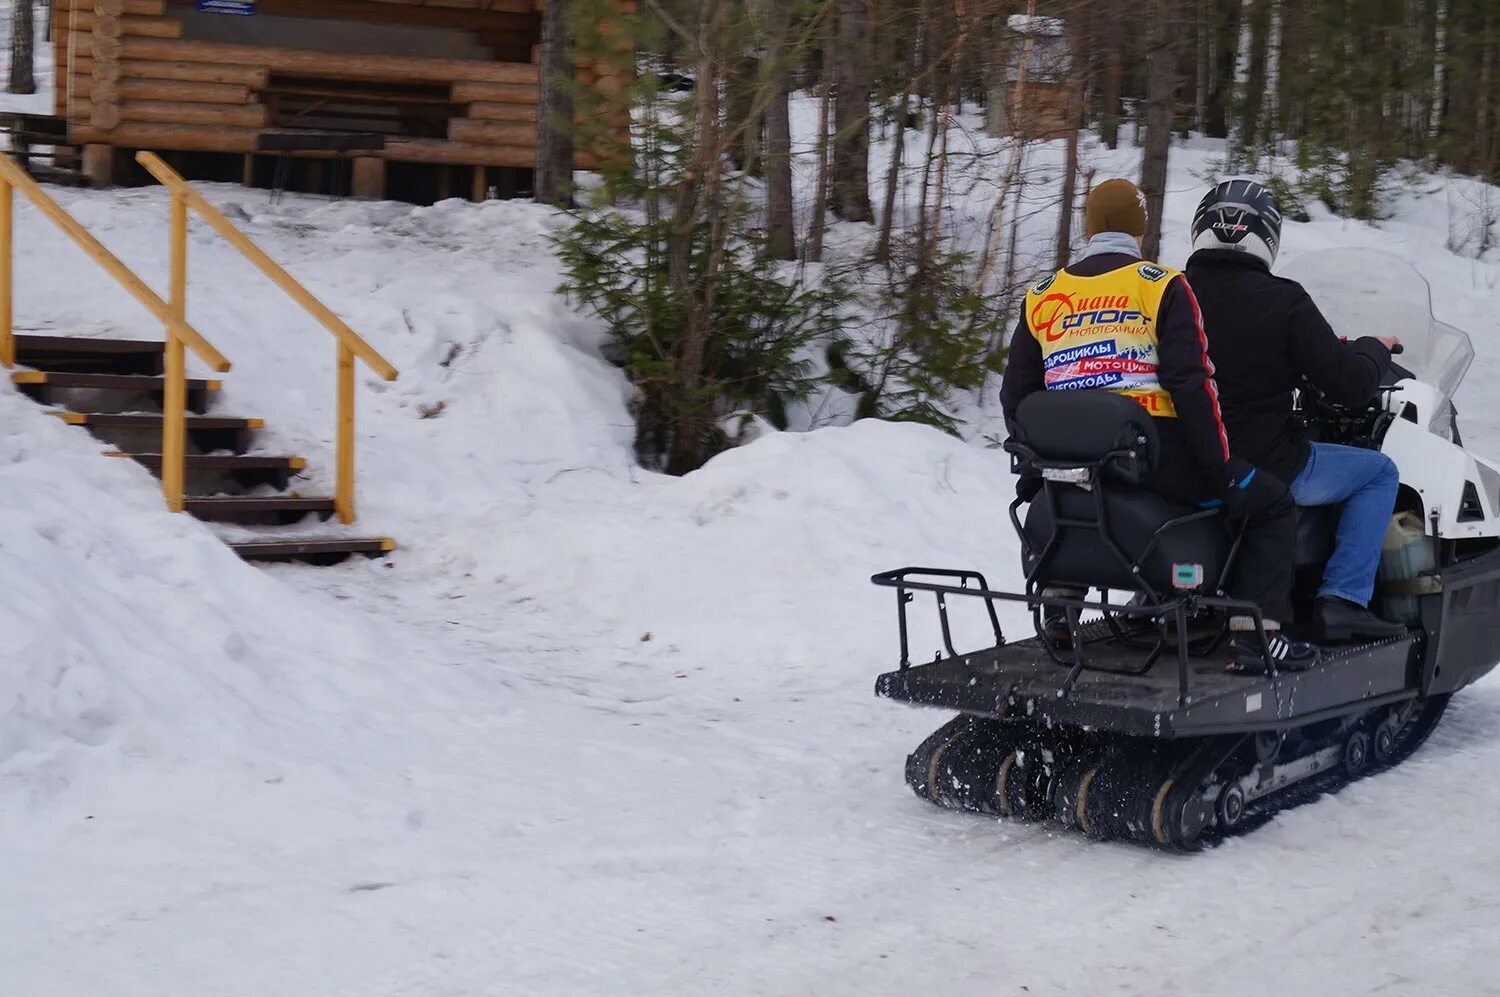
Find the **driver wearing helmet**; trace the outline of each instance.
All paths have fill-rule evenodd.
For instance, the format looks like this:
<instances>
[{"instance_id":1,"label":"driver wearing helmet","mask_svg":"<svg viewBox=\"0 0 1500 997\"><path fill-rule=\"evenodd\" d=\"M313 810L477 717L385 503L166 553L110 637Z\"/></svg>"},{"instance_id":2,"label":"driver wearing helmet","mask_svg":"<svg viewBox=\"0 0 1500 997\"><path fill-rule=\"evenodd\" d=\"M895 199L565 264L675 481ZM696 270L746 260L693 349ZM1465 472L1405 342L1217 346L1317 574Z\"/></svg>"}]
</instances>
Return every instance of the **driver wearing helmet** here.
<instances>
[{"instance_id":1,"label":"driver wearing helmet","mask_svg":"<svg viewBox=\"0 0 1500 997\"><path fill-rule=\"evenodd\" d=\"M1192 225L1193 252L1185 269L1201 308L1232 452L1288 482L1297 506L1342 505L1334 552L1325 569L1315 604L1316 639L1326 642L1384 638L1405 633L1403 626L1377 618L1369 609L1385 533L1394 508L1400 478L1393 462L1379 451L1309 441L1305 429L1292 413L1293 393L1304 377L1336 403L1362 407L1375 397L1398 339L1365 337L1346 343L1335 334L1305 290L1298 283L1270 274L1280 245L1281 214L1267 188L1247 179L1222 182L1201 200Z\"/></svg>"}]
</instances>

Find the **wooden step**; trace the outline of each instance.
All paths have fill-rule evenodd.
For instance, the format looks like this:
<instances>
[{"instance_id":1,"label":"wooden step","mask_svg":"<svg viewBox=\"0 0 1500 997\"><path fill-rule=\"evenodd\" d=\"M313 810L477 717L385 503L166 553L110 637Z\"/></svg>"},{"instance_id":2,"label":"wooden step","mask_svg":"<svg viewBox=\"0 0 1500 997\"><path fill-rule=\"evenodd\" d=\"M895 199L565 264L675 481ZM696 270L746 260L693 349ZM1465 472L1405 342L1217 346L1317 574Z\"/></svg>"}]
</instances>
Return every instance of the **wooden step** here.
<instances>
[{"instance_id":1,"label":"wooden step","mask_svg":"<svg viewBox=\"0 0 1500 997\"><path fill-rule=\"evenodd\" d=\"M18 334L15 338L17 362L24 366L46 371L154 375L163 374L164 344L160 341L145 341Z\"/></svg>"},{"instance_id":2,"label":"wooden step","mask_svg":"<svg viewBox=\"0 0 1500 997\"><path fill-rule=\"evenodd\" d=\"M50 414L68 424L84 428L126 450L136 446L143 437L158 441L163 433L164 415L157 413L103 413L54 410ZM249 448L253 434L265 425L262 419L190 415L185 420L186 435L196 449L207 452L224 451L242 453ZM118 438L127 433L133 442L123 442Z\"/></svg>"},{"instance_id":3,"label":"wooden step","mask_svg":"<svg viewBox=\"0 0 1500 997\"><path fill-rule=\"evenodd\" d=\"M11 375L12 380L22 391L43 404L52 404L54 392L58 390L81 389L106 391L147 392L163 396L165 392L166 378L158 376L73 372L39 371L17 371ZM201 414L207 407L207 393L222 390L222 381L191 378L187 380L187 408Z\"/></svg>"},{"instance_id":4,"label":"wooden step","mask_svg":"<svg viewBox=\"0 0 1500 997\"><path fill-rule=\"evenodd\" d=\"M187 454L184 458L184 468L187 475L203 475L217 472L219 476L226 477L247 488L265 484L279 490L286 488L292 475L306 468L306 459L301 457L224 454ZM161 454L112 451L105 456L132 459L159 476L163 460Z\"/></svg>"},{"instance_id":5,"label":"wooden step","mask_svg":"<svg viewBox=\"0 0 1500 997\"><path fill-rule=\"evenodd\" d=\"M184 460L185 466L190 470L273 470L296 471L306 469L306 459L301 457L219 454L186 454ZM162 463L162 455L150 453L129 453L121 451L111 451L104 455L111 457L132 459L151 470L160 470Z\"/></svg>"},{"instance_id":6,"label":"wooden step","mask_svg":"<svg viewBox=\"0 0 1500 997\"><path fill-rule=\"evenodd\" d=\"M327 565L341 562L356 554L372 558L384 556L397 548L395 541L389 538L277 540L235 543L229 545L243 560L263 562L278 562L297 561L317 565Z\"/></svg>"},{"instance_id":7,"label":"wooden step","mask_svg":"<svg viewBox=\"0 0 1500 997\"><path fill-rule=\"evenodd\" d=\"M280 525L290 525L312 513L326 519L335 513L335 500L330 497L310 498L278 495L258 497L203 497L187 498L184 503L184 510L197 518L208 521L253 524L266 523Z\"/></svg>"},{"instance_id":8,"label":"wooden step","mask_svg":"<svg viewBox=\"0 0 1500 997\"><path fill-rule=\"evenodd\" d=\"M70 425L98 428L141 429L162 431L164 416L158 413L106 413L54 411L49 413ZM187 432L256 430L264 428L264 420L257 418L244 418L194 415L186 416Z\"/></svg>"}]
</instances>

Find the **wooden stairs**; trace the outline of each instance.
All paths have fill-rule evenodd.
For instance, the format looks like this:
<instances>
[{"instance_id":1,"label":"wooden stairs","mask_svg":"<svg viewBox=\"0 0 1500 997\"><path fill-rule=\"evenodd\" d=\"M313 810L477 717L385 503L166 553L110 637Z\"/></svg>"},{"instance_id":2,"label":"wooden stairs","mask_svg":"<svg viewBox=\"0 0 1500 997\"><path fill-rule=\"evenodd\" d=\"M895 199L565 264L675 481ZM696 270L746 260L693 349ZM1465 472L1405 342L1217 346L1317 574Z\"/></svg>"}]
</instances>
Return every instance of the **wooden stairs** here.
<instances>
[{"instance_id":1,"label":"wooden stairs","mask_svg":"<svg viewBox=\"0 0 1500 997\"><path fill-rule=\"evenodd\" d=\"M163 426L165 344L161 342L78 338L19 334L15 336L16 361L23 369L10 374L19 390L50 409L53 415L119 447L106 455L135 461L160 476L162 458L160 454ZM202 520L254 527L285 527L315 515L325 522L335 514L333 497L305 497L287 489L307 467L304 457L247 454L262 420L206 414L212 397L222 388L219 380L188 380L186 479L192 491L184 497L184 511ZM380 558L396 548L392 539L335 536L264 538L231 542L230 547L246 561L334 564L356 555Z\"/></svg>"}]
</instances>

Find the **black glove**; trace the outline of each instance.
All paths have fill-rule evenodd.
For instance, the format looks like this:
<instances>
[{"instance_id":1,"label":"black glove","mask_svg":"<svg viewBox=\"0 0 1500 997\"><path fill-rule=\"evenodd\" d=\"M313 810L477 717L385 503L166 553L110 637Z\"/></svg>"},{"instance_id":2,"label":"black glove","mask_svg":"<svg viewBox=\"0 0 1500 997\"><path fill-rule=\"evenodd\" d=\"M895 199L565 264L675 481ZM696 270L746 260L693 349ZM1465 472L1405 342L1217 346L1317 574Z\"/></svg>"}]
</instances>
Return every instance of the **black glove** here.
<instances>
[{"instance_id":1,"label":"black glove","mask_svg":"<svg viewBox=\"0 0 1500 997\"><path fill-rule=\"evenodd\" d=\"M1228 479L1220 495L1231 521L1241 521L1248 515L1250 502L1246 490L1254 480L1258 472L1256 467L1243 459L1233 457L1225 463Z\"/></svg>"}]
</instances>

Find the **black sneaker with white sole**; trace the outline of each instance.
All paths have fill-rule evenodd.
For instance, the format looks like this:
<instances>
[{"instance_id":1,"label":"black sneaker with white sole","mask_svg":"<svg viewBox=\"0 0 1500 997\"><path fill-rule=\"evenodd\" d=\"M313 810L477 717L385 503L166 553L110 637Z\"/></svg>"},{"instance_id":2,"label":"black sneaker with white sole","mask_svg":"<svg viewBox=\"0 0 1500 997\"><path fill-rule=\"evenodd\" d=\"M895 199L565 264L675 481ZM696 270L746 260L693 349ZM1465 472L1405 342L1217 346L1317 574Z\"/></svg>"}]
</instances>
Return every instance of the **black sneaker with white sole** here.
<instances>
[{"instance_id":1,"label":"black sneaker with white sole","mask_svg":"<svg viewBox=\"0 0 1500 997\"><path fill-rule=\"evenodd\" d=\"M1253 674L1260 674L1269 671L1269 664L1273 663L1278 671L1304 671L1318 664L1321 654L1318 647L1310 643L1290 639L1277 630L1267 632L1264 646L1256 633L1242 633L1231 641L1231 660L1237 671Z\"/></svg>"}]
</instances>

